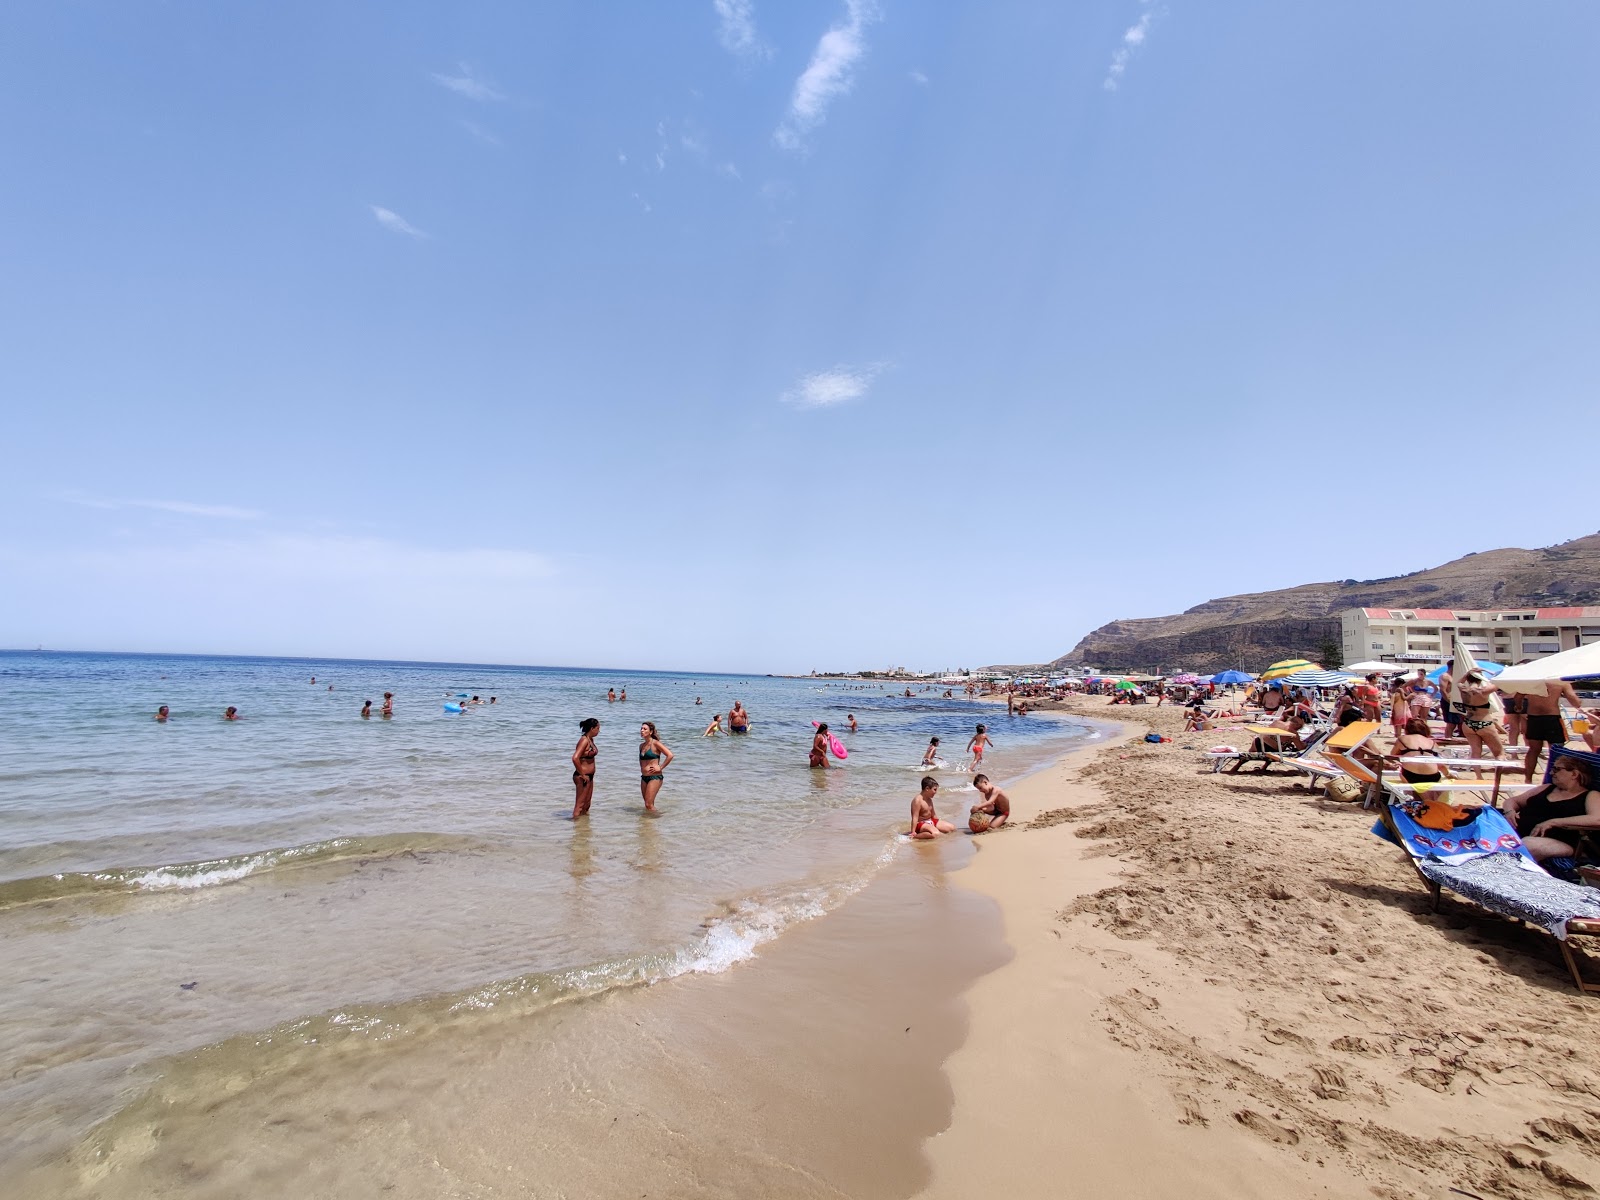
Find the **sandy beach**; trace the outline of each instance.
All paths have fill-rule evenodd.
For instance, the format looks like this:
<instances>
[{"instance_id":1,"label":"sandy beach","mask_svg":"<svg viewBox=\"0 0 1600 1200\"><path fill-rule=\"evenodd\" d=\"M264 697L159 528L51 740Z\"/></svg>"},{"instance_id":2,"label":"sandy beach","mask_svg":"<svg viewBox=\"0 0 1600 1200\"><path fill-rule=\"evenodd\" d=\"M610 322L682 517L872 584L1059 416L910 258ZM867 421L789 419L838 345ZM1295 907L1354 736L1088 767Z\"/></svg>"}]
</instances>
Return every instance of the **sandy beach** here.
<instances>
[{"instance_id":1,"label":"sandy beach","mask_svg":"<svg viewBox=\"0 0 1600 1200\"><path fill-rule=\"evenodd\" d=\"M1080 714L1125 722L1125 741L1076 754L1011 789L1017 828L980 839L976 861L957 881L998 900L1014 957L969 990L970 1035L945 1065L955 1097L951 1128L928 1143L934 1173L926 1197L1103 1195L1336 1197L1589 1196L1600 1179L1600 1051L1591 1035L1597 1002L1577 995L1550 939L1447 899L1437 915L1399 852L1370 835L1371 814L1294 785L1291 773L1212 775L1197 752L1237 734L1182 735L1182 709L1112 707L1098 697L1067 703ZM1148 728L1176 738L1158 746L1141 740Z\"/></svg>"}]
</instances>

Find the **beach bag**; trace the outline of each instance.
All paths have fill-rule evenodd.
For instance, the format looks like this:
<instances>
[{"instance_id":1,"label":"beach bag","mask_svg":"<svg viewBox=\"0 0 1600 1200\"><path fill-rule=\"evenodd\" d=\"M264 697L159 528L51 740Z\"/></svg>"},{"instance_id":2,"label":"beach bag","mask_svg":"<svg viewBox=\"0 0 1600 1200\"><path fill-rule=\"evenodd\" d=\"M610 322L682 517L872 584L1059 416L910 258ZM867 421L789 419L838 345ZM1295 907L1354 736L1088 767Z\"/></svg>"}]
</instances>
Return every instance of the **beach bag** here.
<instances>
[{"instance_id":1,"label":"beach bag","mask_svg":"<svg viewBox=\"0 0 1600 1200\"><path fill-rule=\"evenodd\" d=\"M1156 733L1150 733L1145 736L1144 741L1148 743L1154 743L1159 744L1164 740L1162 736Z\"/></svg>"},{"instance_id":2,"label":"beach bag","mask_svg":"<svg viewBox=\"0 0 1600 1200\"><path fill-rule=\"evenodd\" d=\"M1366 789L1359 781L1347 776L1331 778L1325 785L1325 792L1329 799L1343 803L1352 803L1362 800Z\"/></svg>"}]
</instances>

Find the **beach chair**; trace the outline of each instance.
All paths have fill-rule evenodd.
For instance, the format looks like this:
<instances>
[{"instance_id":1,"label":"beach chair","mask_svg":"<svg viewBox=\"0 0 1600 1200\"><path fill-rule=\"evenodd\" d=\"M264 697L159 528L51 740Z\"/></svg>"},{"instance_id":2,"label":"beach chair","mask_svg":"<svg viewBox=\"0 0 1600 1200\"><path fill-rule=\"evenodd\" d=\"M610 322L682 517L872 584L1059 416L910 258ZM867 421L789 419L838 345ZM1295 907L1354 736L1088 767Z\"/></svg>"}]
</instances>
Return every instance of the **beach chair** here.
<instances>
[{"instance_id":1,"label":"beach chair","mask_svg":"<svg viewBox=\"0 0 1600 1200\"><path fill-rule=\"evenodd\" d=\"M1363 786L1365 795L1370 799L1378 785L1378 773L1354 757L1354 753L1368 741L1381 727L1381 723L1373 721L1355 721L1330 735L1322 745L1318 756L1305 764L1308 769L1327 772L1328 768L1354 779ZM1334 777L1333 773L1325 773L1323 779Z\"/></svg>"},{"instance_id":2,"label":"beach chair","mask_svg":"<svg viewBox=\"0 0 1600 1200\"><path fill-rule=\"evenodd\" d=\"M1600 890L1557 879L1535 865L1511 826L1495 808L1481 807L1470 829L1444 832L1424 829L1406 814L1401 804L1389 803L1380 808L1380 824L1372 831L1399 846L1431 897L1431 911L1438 912L1442 889L1487 912L1546 931L1556 941L1573 982L1581 994L1600 994L1600 982L1589 982L1582 968L1589 955L1572 943L1579 939L1600 938ZM1468 855L1458 853L1469 839L1478 847Z\"/></svg>"},{"instance_id":3,"label":"beach chair","mask_svg":"<svg viewBox=\"0 0 1600 1200\"><path fill-rule=\"evenodd\" d=\"M1236 773L1246 762L1260 762L1262 772L1275 763L1293 760L1311 752L1326 737L1325 733L1311 734L1308 728L1300 734L1303 750L1268 750L1227 753L1206 752L1212 763L1212 773L1219 773L1230 763L1229 773ZM1246 725L1245 730L1265 743L1269 738L1279 740L1293 736L1288 731L1267 726Z\"/></svg>"}]
</instances>

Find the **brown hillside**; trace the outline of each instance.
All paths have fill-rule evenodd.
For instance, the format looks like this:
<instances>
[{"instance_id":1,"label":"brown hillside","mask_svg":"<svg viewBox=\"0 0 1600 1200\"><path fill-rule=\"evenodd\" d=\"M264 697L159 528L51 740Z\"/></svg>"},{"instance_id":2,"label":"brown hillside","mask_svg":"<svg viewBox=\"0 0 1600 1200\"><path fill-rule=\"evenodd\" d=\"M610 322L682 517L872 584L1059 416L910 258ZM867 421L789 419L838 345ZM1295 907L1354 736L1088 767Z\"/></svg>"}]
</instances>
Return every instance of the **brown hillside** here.
<instances>
[{"instance_id":1,"label":"brown hillside","mask_svg":"<svg viewBox=\"0 0 1600 1200\"><path fill-rule=\"evenodd\" d=\"M1600 604L1600 537L1598 533L1543 549L1507 548L1472 554L1430 569L1391 578L1308 584L1286 589L1212 599L1174 616L1115 620L1086 635L1072 651L1047 665L1053 668L1090 665L1110 670L1158 670L1179 666L1202 672L1240 666L1256 670L1264 663L1291 656L1314 658L1324 641L1340 641L1339 612L1350 607L1436 607L1474 609Z\"/></svg>"}]
</instances>

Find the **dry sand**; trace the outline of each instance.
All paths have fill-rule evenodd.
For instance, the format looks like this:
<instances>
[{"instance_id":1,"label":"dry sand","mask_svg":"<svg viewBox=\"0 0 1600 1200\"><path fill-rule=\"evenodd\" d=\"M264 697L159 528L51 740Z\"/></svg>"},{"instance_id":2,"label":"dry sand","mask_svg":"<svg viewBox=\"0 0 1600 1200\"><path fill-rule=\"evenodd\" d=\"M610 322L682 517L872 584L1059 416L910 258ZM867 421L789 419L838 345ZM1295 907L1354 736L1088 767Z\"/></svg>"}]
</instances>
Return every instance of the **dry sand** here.
<instances>
[{"instance_id":1,"label":"dry sand","mask_svg":"<svg viewBox=\"0 0 1600 1200\"><path fill-rule=\"evenodd\" d=\"M935 1176L923 1195L940 1200L979 1196L1314 1197L1592 1196L1600 1178L1600 999L1578 996L1550 938L1446 898L1438 915L1399 851L1371 836L1372 813L1324 800L1281 767L1268 775L1213 776L1197 751L1238 734L1182 735L1182 709L1117 708L1091 697L1070 706L1080 714L1124 721L1132 739L1153 727L1177 741L1154 746L1137 739L1072 756L1010 790L1017 826L982 838L976 862L956 880L999 899L1015 958L970 989L971 1033L945 1066L956 1098L951 1128L928 1143Z\"/></svg>"}]
</instances>

